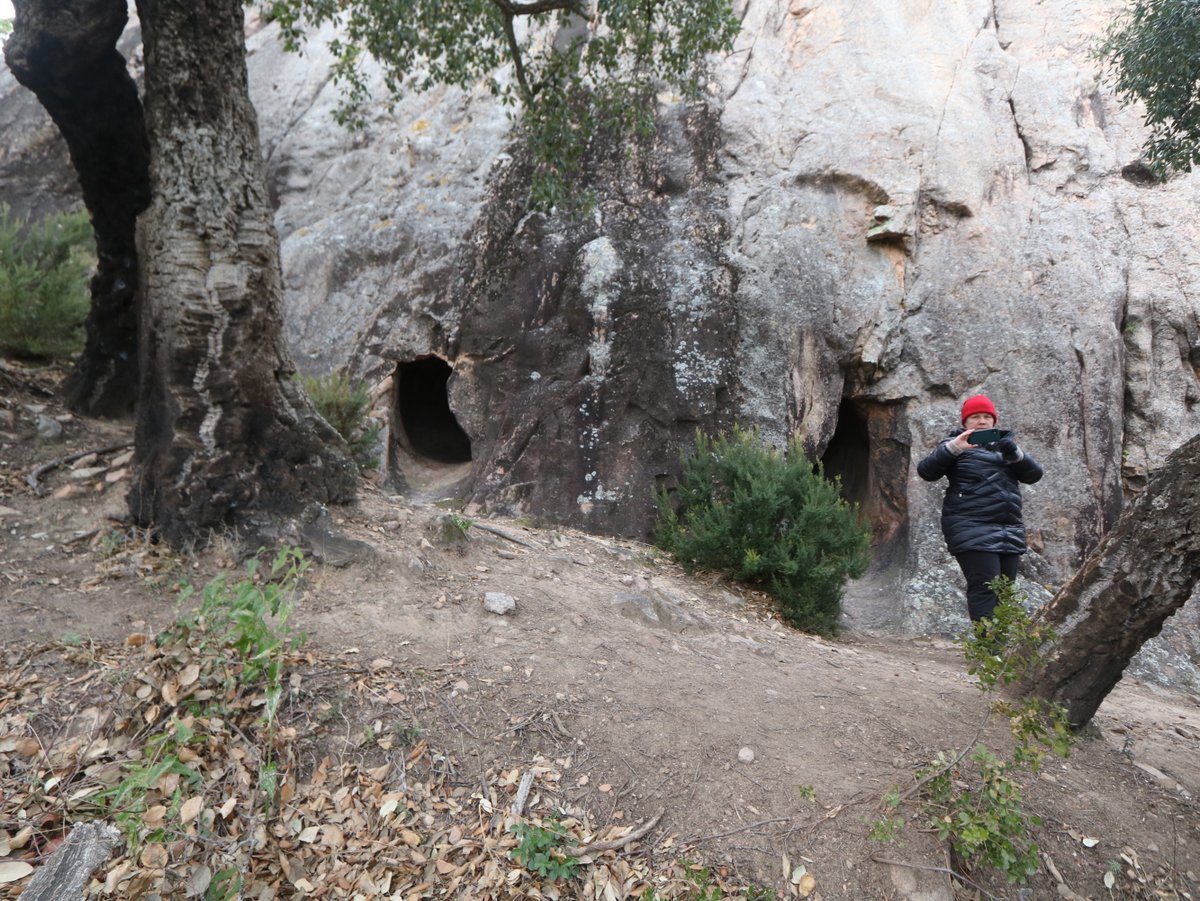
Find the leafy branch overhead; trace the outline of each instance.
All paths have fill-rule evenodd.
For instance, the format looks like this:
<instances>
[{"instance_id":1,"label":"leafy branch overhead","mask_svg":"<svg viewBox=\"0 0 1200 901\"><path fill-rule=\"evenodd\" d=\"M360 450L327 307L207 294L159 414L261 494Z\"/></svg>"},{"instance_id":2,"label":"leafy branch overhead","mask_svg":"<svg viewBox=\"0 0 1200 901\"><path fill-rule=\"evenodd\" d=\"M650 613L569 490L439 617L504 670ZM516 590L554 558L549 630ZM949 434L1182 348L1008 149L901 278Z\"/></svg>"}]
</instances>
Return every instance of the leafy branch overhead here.
<instances>
[{"instance_id":1,"label":"leafy branch overhead","mask_svg":"<svg viewBox=\"0 0 1200 901\"><path fill-rule=\"evenodd\" d=\"M1110 26L1096 50L1114 90L1123 103L1142 101L1145 105L1145 123L1150 132L1145 145L1146 161L1158 178L1165 178L1174 172L1189 170L1200 161L1200 12L1193 0L1134 0Z\"/></svg>"},{"instance_id":2,"label":"leafy branch overhead","mask_svg":"<svg viewBox=\"0 0 1200 901\"><path fill-rule=\"evenodd\" d=\"M262 0L267 14L280 24L285 46L299 52L311 30L328 23L337 34L328 44L335 59L334 78L346 91L336 116L344 124L361 127L370 92L362 64L367 55L379 63L392 101L411 91L447 85L468 89L482 81L508 105L523 111L522 125L536 160L534 199L545 207L565 198L565 186L578 171L589 142L600 133L646 134L653 124L654 98L664 84L690 98L700 94L700 65L708 54L728 51L740 25L728 0L558 0L355 0L346 4L325 0ZM512 65L512 77L506 77L504 66Z\"/></svg>"}]
</instances>

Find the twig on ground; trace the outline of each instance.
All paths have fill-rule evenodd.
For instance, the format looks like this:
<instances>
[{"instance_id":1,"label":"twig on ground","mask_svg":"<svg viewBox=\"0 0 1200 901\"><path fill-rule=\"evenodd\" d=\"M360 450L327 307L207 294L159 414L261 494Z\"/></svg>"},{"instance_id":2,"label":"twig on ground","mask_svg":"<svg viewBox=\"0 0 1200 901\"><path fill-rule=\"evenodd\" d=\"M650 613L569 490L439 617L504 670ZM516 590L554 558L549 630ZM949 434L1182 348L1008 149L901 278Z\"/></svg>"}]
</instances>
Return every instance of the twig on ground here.
<instances>
[{"instance_id":1,"label":"twig on ground","mask_svg":"<svg viewBox=\"0 0 1200 901\"><path fill-rule=\"evenodd\" d=\"M731 771L755 785L766 794L770 794L770 791L761 783L736 768Z\"/></svg>"},{"instance_id":2,"label":"twig on ground","mask_svg":"<svg viewBox=\"0 0 1200 901\"><path fill-rule=\"evenodd\" d=\"M54 398L54 392L38 384L31 378L0 362L0 375L17 390L23 389L43 397Z\"/></svg>"},{"instance_id":3,"label":"twig on ground","mask_svg":"<svg viewBox=\"0 0 1200 901\"><path fill-rule=\"evenodd\" d=\"M459 717L452 705L438 694L435 695L449 713L459 727L471 737L478 740L479 736L470 729Z\"/></svg>"},{"instance_id":4,"label":"twig on ground","mask_svg":"<svg viewBox=\"0 0 1200 901\"><path fill-rule=\"evenodd\" d=\"M65 547L88 540L95 536L100 532L99 528L96 528L60 542L61 545Z\"/></svg>"},{"instance_id":5,"label":"twig on ground","mask_svg":"<svg viewBox=\"0 0 1200 901\"><path fill-rule=\"evenodd\" d=\"M962 874L948 867L942 867L930 865L917 864L881 857L879 852L873 852L870 857L872 861L887 865L901 866L910 869L941 873L959 881L974 888L993 901L1000 901L999 897L992 894L979 884Z\"/></svg>"},{"instance_id":6,"label":"twig on ground","mask_svg":"<svg viewBox=\"0 0 1200 901\"><path fill-rule=\"evenodd\" d=\"M700 837L694 837L683 840L682 844L698 844L704 842L709 841L750 830L758 827L775 823L788 821L795 818L791 816L783 816L755 821L734 829L723 832Z\"/></svg>"},{"instance_id":7,"label":"twig on ground","mask_svg":"<svg viewBox=\"0 0 1200 901\"><path fill-rule=\"evenodd\" d=\"M509 541L525 547L536 550L540 550L539 546L523 539L499 528L486 523L476 521L472 523L472 527L498 536Z\"/></svg>"},{"instance_id":8,"label":"twig on ground","mask_svg":"<svg viewBox=\"0 0 1200 901\"><path fill-rule=\"evenodd\" d=\"M665 812L665 808L662 808L641 826L623 838L610 841L592 843L586 846L562 849L561 853L566 856L576 858L589 854L621 849L640 839L653 829Z\"/></svg>"},{"instance_id":9,"label":"twig on ground","mask_svg":"<svg viewBox=\"0 0 1200 901\"><path fill-rule=\"evenodd\" d=\"M26 476L26 481L36 496L41 497L45 496L45 489L40 482L41 477L47 473L57 468L74 462L91 454L104 454L127 449L134 446L131 441L107 446L85 450L50 461L39 466Z\"/></svg>"},{"instance_id":10,"label":"twig on ground","mask_svg":"<svg viewBox=\"0 0 1200 901\"><path fill-rule=\"evenodd\" d=\"M934 779L954 769L976 746L992 715L992 709L989 705L974 736L962 749L954 759L936 771L928 774L899 796L901 801L906 801L912 798L917 792Z\"/></svg>"}]
</instances>

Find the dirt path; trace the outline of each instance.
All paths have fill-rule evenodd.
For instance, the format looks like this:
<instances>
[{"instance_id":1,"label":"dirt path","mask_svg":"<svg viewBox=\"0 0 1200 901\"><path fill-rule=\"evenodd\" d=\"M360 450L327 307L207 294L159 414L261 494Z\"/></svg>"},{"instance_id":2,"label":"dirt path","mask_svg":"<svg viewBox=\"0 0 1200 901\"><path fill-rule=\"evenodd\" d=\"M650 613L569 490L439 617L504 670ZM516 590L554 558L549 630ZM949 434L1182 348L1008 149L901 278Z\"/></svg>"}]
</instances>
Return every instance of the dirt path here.
<instances>
[{"instance_id":1,"label":"dirt path","mask_svg":"<svg viewBox=\"0 0 1200 901\"><path fill-rule=\"evenodd\" d=\"M761 597L715 580L690 578L645 545L499 521L474 523L464 535L435 506L415 506L367 485L357 506L333 512L337 529L371 549L349 565L314 567L296 621L318 647L369 666L382 659L414 673L436 668L440 675L402 708L384 704L344 712L346 739L367 723L392 717L420 730L464 772L545 759L563 772L557 805L632 822L664 809L660 829L745 878L793 894L780 863L805 864L823 898L952 898L944 846L916 820L888 845L871 838L872 825L888 814L880 799L893 787L906 787L939 750L963 747L978 735L986 704L949 642L895 640L854 633L830 642L793 632L779 622ZM186 560L159 553L119 524L126 484L113 453L74 470L63 466L45 474L48 496L36 497L24 478L39 462L127 437L127 427L68 421L64 444L38 444L28 407L5 402L12 422L0 422L0 613L8 648L72 636L119 643L129 632L158 630L175 616L171 583L184 576L197 584L233 566L229 546ZM1038 841L1051 863L1021 891L985 873L976 875L994 897L1200 898L1200 703L1124 682L1101 708L1095 733L1025 786L1025 803L1045 821ZM484 610L489 591L513 597L517 608L504 616ZM981 734L992 747L1006 748L1005 731L992 723ZM1112 891L1103 882L1110 868L1119 870Z\"/></svg>"}]
</instances>

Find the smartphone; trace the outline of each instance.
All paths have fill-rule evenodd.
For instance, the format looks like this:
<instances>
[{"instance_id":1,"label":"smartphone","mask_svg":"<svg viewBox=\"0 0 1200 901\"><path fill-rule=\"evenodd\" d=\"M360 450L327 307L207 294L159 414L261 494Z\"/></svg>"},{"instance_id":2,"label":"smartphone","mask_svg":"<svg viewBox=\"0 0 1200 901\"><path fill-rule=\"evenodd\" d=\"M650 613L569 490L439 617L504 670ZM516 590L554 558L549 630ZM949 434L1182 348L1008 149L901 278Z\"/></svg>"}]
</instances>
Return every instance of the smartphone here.
<instances>
[{"instance_id":1,"label":"smartphone","mask_svg":"<svg viewBox=\"0 0 1200 901\"><path fill-rule=\"evenodd\" d=\"M992 444L1011 434L1011 431L995 428L975 430L967 439L970 444L980 446Z\"/></svg>"}]
</instances>

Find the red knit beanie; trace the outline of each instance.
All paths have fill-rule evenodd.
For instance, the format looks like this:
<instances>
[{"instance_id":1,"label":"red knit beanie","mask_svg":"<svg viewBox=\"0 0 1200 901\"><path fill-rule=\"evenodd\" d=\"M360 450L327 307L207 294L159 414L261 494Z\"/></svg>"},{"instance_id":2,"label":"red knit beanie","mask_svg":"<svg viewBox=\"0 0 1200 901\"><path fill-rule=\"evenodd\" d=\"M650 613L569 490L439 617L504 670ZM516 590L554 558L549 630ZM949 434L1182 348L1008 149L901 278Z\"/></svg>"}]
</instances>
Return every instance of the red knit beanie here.
<instances>
[{"instance_id":1,"label":"red knit beanie","mask_svg":"<svg viewBox=\"0 0 1200 901\"><path fill-rule=\"evenodd\" d=\"M961 423L965 425L966 420L971 414L982 413L991 415L994 421L998 421L998 417L996 408L992 401L984 395L977 395L967 399L963 404L961 414Z\"/></svg>"}]
</instances>

